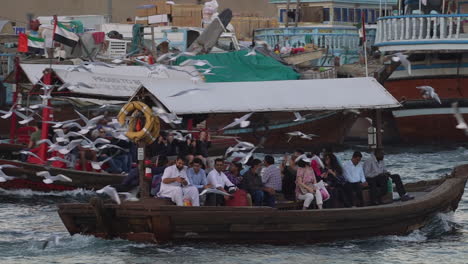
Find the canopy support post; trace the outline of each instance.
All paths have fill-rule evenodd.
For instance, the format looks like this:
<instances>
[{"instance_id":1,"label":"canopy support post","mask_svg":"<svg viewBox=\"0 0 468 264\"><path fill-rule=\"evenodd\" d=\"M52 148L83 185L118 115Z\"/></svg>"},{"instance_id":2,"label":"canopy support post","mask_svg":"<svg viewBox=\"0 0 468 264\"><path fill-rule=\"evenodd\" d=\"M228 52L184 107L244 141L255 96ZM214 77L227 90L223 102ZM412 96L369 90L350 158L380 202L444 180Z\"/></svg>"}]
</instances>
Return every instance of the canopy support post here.
<instances>
[{"instance_id":1,"label":"canopy support post","mask_svg":"<svg viewBox=\"0 0 468 264\"><path fill-rule=\"evenodd\" d=\"M376 133L376 148L381 149L383 148L382 140L383 138L382 127L383 129L382 122L382 110L380 109L376 109L375 112Z\"/></svg>"},{"instance_id":2,"label":"canopy support post","mask_svg":"<svg viewBox=\"0 0 468 264\"><path fill-rule=\"evenodd\" d=\"M140 199L144 199L149 198L149 186L145 178L145 171L146 169L145 164L146 148L146 144L142 141L138 143L138 163L139 179L140 195Z\"/></svg>"},{"instance_id":3,"label":"canopy support post","mask_svg":"<svg viewBox=\"0 0 468 264\"><path fill-rule=\"evenodd\" d=\"M18 94L20 79L20 64L19 57L15 57L14 64L15 62L15 90L13 93L12 99L13 101L13 105L17 104L18 98ZM16 137L17 119L16 115L13 111L10 121L10 143L14 144L15 138Z\"/></svg>"}]
</instances>

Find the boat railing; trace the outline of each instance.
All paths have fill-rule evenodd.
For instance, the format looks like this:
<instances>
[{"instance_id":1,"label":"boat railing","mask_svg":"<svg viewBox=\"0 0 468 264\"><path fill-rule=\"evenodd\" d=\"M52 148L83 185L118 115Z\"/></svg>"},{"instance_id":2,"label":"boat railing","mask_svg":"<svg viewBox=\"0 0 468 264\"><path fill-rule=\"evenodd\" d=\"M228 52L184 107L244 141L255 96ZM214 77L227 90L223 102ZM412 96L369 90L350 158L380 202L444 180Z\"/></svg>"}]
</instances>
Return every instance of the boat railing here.
<instances>
[{"instance_id":1,"label":"boat railing","mask_svg":"<svg viewBox=\"0 0 468 264\"><path fill-rule=\"evenodd\" d=\"M393 16L378 18L375 46L393 46L425 44L464 44L468 43L468 34L465 34L463 27L464 21L468 19L468 14L431 14L427 15L411 15Z\"/></svg>"}]
</instances>

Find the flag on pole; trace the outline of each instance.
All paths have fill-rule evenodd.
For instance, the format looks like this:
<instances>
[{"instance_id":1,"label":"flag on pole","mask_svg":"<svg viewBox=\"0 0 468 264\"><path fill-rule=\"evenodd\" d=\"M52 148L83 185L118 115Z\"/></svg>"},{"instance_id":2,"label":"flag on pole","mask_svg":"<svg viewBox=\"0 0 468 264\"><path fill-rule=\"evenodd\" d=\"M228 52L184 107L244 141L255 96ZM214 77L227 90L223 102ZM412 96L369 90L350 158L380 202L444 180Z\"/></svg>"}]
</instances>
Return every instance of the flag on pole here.
<instances>
[{"instance_id":1,"label":"flag on pole","mask_svg":"<svg viewBox=\"0 0 468 264\"><path fill-rule=\"evenodd\" d=\"M26 34L22 33L20 33L18 37L18 52L28 52L28 36Z\"/></svg>"},{"instance_id":2,"label":"flag on pole","mask_svg":"<svg viewBox=\"0 0 468 264\"><path fill-rule=\"evenodd\" d=\"M74 47L76 46L79 40L79 36L77 35L73 32L67 27L61 23L57 21L55 27L54 40L67 46Z\"/></svg>"}]
</instances>

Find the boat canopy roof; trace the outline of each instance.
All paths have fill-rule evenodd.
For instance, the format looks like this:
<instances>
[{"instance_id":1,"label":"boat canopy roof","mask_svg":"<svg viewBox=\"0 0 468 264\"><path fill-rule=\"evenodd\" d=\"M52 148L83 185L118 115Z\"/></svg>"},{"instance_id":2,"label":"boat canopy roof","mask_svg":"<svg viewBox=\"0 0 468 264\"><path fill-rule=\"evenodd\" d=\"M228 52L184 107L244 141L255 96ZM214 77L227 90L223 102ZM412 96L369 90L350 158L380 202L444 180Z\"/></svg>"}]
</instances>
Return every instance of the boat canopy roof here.
<instances>
[{"instance_id":1,"label":"boat canopy roof","mask_svg":"<svg viewBox=\"0 0 468 264\"><path fill-rule=\"evenodd\" d=\"M145 81L130 100L136 100L148 96L156 106L162 107L171 112L179 114L225 113L242 112L270 112L283 111L363 109L379 109L401 107L399 103L386 89L373 78L365 78L327 79L250 82L195 83L188 80L171 80L167 79L156 82ZM176 95L185 91L192 91L188 94Z\"/></svg>"}]
</instances>

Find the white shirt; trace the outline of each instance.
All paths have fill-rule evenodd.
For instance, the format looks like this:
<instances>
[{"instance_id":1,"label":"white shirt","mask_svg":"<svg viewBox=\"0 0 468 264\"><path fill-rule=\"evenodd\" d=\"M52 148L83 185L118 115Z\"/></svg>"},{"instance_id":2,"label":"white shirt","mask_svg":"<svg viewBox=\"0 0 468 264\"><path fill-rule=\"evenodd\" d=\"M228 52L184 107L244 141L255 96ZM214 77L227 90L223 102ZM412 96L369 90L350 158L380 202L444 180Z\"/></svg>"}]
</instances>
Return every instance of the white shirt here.
<instances>
[{"instance_id":1,"label":"white shirt","mask_svg":"<svg viewBox=\"0 0 468 264\"><path fill-rule=\"evenodd\" d=\"M216 188L223 187L221 188L235 186L227 177L223 172L220 172L220 174L217 170L213 169L214 170L210 171L207 177L207 183L212 185Z\"/></svg>"},{"instance_id":2,"label":"white shirt","mask_svg":"<svg viewBox=\"0 0 468 264\"><path fill-rule=\"evenodd\" d=\"M187 175L187 167L185 167L181 170L180 170L175 166L177 165L174 165L167 167L164 171L162 178L162 181L167 178L176 178L180 176L181 177L185 179L188 183L190 186L190 181ZM165 184L164 182L161 182L161 190L162 190L167 186L173 186L182 187L181 183L175 181L169 184Z\"/></svg>"},{"instance_id":3,"label":"white shirt","mask_svg":"<svg viewBox=\"0 0 468 264\"><path fill-rule=\"evenodd\" d=\"M343 163L343 175L347 182L354 183L360 182L362 183L366 182L362 165L363 164L359 163L356 165L353 164L351 160L349 160Z\"/></svg>"}]
</instances>

